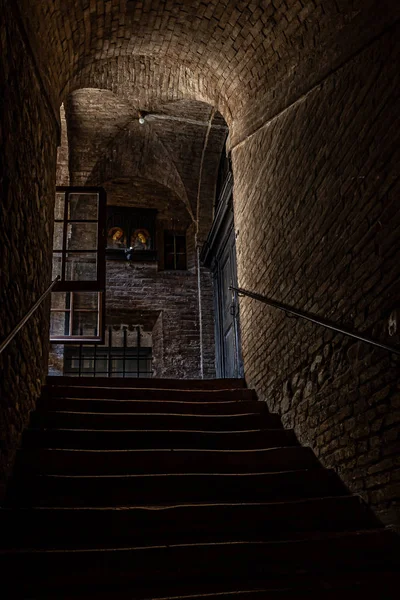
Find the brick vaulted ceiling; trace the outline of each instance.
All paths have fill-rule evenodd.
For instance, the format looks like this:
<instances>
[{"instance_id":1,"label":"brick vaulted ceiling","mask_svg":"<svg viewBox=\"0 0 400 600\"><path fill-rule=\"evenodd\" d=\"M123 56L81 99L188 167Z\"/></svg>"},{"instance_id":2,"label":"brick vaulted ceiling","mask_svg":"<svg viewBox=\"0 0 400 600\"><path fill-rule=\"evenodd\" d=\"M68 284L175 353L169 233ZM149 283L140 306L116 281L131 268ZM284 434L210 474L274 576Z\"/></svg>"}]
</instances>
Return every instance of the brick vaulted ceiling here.
<instances>
[{"instance_id":1,"label":"brick vaulted ceiling","mask_svg":"<svg viewBox=\"0 0 400 600\"><path fill-rule=\"evenodd\" d=\"M265 120L315 84L392 21L394 12L399 12L398 3L391 0L289 0L18 0L25 25L38 61L41 65L43 76L52 91L54 104L59 105L73 89L85 87L106 88L125 96L145 110L151 110L161 103L185 99L208 102L222 113L237 142Z\"/></svg>"},{"instance_id":2,"label":"brick vaulted ceiling","mask_svg":"<svg viewBox=\"0 0 400 600\"><path fill-rule=\"evenodd\" d=\"M139 124L138 109L129 101L108 90L85 88L70 93L65 102L65 113L68 132L70 177L72 185L103 185L113 182L120 186L133 185L147 201L167 195L170 206L184 203L189 221L198 221L201 217L200 210L211 214L219 161L228 130L223 117L206 103L183 100L157 106L157 110L146 114L144 125Z\"/></svg>"}]
</instances>

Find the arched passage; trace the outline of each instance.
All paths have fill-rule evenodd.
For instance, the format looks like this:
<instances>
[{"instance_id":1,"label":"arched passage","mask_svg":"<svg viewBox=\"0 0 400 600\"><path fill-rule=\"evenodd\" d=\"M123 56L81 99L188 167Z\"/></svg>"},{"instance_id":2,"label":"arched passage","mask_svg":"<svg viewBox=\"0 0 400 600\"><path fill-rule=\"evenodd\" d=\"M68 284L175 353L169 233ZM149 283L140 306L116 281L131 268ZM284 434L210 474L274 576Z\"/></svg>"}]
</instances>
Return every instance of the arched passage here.
<instances>
[{"instance_id":1,"label":"arched passage","mask_svg":"<svg viewBox=\"0 0 400 600\"><path fill-rule=\"evenodd\" d=\"M223 117L206 103L187 99L165 102L157 98L157 90L153 90L154 110L143 112L143 123L139 123L139 101L106 89L84 88L73 92L65 100L65 110L69 144L69 172L72 185L105 186L108 196L108 210L111 220L107 229L114 231L117 224L123 232L122 239L126 246L134 245L130 222L154 209L157 213L151 245L157 252L156 263L135 265L127 270L116 258L114 243L107 264L106 326L124 326L114 320L122 314L131 327L153 327L156 358L153 364L156 375L179 376L213 375L214 371L213 316L210 275L199 266L198 253L212 222L219 160L228 129ZM168 242L183 244L180 256L172 257ZM172 276L171 268L184 269ZM52 357L52 366L57 364L56 357ZM147 285L141 285L144 276ZM129 231L125 231L124 218ZM164 349L161 357L158 348Z\"/></svg>"},{"instance_id":2,"label":"arched passage","mask_svg":"<svg viewBox=\"0 0 400 600\"><path fill-rule=\"evenodd\" d=\"M203 100L220 110L229 125L234 172L240 283L342 321L346 320L385 339L389 335L388 322L398 303L398 258L396 254L398 166L396 128L398 114L395 89L397 79L399 7L394 3L373 0L349 2L242 2L206 3L195 0L183 3L85 2L19 1L0 0L0 11L7 32L1 39L1 77L3 93L2 136L5 157L1 177L2 195L1 230L5 249L2 253L1 327L15 321L47 283L57 130L53 118L62 100L78 86L103 85L113 91L131 76L145 90L135 92L149 111L156 107L145 85L162 88L164 100ZM287 329L287 322L259 306L243 300L245 362L247 381L295 428L301 440L312 444L325 464L334 466L349 485L382 511L392 511L396 498L392 483L392 466L384 467L396 455L392 410L396 399L397 373L389 358L350 347L348 343L299 325ZM44 314L38 315L22 340L23 356L35 356L31 366L11 349L5 362L5 382L22 377L26 383L15 407L7 383L2 383L7 428L5 455L14 438L13 427L20 431L35 400L43 373L40 356L47 354L41 333L47 329ZM369 408L368 399L378 393Z\"/></svg>"}]
</instances>

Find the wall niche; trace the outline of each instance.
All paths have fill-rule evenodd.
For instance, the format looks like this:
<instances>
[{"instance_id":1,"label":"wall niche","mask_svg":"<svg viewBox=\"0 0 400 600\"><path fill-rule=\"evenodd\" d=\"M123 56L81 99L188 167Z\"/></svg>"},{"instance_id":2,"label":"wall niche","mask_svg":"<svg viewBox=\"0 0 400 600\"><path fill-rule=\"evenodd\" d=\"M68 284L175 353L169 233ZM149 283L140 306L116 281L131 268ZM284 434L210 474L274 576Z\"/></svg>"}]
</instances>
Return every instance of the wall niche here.
<instances>
[{"instance_id":1,"label":"wall niche","mask_svg":"<svg viewBox=\"0 0 400 600\"><path fill-rule=\"evenodd\" d=\"M107 206L107 243L106 256L107 260L128 260L140 262L152 262L157 260L156 236L156 221L157 209L136 208L113 206Z\"/></svg>"}]
</instances>

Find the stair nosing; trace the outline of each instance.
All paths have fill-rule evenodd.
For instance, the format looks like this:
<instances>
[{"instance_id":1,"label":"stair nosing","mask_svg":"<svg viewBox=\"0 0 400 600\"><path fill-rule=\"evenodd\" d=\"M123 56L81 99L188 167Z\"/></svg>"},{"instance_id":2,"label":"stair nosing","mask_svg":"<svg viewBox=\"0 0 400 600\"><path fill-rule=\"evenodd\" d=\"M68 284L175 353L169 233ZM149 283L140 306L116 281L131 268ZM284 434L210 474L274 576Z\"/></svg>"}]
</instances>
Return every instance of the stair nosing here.
<instances>
[{"instance_id":1,"label":"stair nosing","mask_svg":"<svg viewBox=\"0 0 400 600\"><path fill-rule=\"evenodd\" d=\"M204 542L190 543L177 543L153 545L127 546L121 546L105 548L73 548L67 549L63 548L47 549L24 548L12 549L0 549L0 555L43 554L86 554L90 552L97 553L131 552L133 551L168 550L180 548L193 548L218 547L239 546L248 547L252 546L277 547L278 545L299 544L306 542L317 543L321 541L333 540L350 537L354 539L358 537L375 535L378 534L388 537L394 535L391 531L384 528L373 528L369 529L362 529L354 531L326 532L321 532L321 537L280 540L250 540L239 539L231 541Z\"/></svg>"},{"instance_id":2,"label":"stair nosing","mask_svg":"<svg viewBox=\"0 0 400 600\"><path fill-rule=\"evenodd\" d=\"M272 452L278 450L296 450L296 452L305 452L314 454L311 448L307 446L276 446L274 447L243 449L216 449L194 448L145 448L107 449L63 448L48 447L42 448L19 448L16 452L23 453L29 453L36 452L40 453L49 451L53 452L106 453L135 453L144 452L148 453L155 452L159 453L162 452L168 453L173 452L180 453L184 452L225 453L245 453L268 452Z\"/></svg>"},{"instance_id":3,"label":"stair nosing","mask_svg":"<svg viewBox=\"0 0 400 600\"><path fill-rule=\"evenodd\" d=\"M219 503L214 502L186 503L155 505L146 504L130 505L92 506L80 506L76 507L62 506L56 506L8 507L0 507L0 514L5 512L10 513L16 512L45 511L64 512L68 511L75 512L105 512L107 511L126 512L134 510L143 510L151 512L164 511L177 508L232 507L250 507L259 506L264 507L275 506L296 505L312 503L313 504L331 501L344 501L347 503L362 504L361 496L348 495L334 496L308 497L292 500L269 502L228 502L224 501Z\"/></svg>"},{"instance_id":4,"label":"stair nosing","mask_svg":"<svg viewBox=\"0 0 400 600\"><path fill-rule=\"evenodd\" d=\"M220 419L221 418L239 417L252 416L269 416L277 413L263 413L253 412L229 414L212 414L172 413L157 413L153 412L149 413L119 412L115 413L111 412L99 412L77 411L55 410L56 411L48 410L39 410L36 414L42 416L58 414L65 414L69 415L71 414L83 416L83 415L120 416L151 417L151 416L166 417L181 417L212 418Z\"/></svg>"},{"instance_id":5,"label":"stair nosing","mask_svg":"<svg viewBox=\"0 0 400 600\"><path fill-rule=\"evenodd\" d=\"M232 434L272 432L294 432L293 428L289 429L283 428L269 428L240 430L233 430L231 431L227 430L217 431L213 430L209 431L199 430L175 429L166 430L160 429L86 429L75 428L45 427L29 427L24 431L31 432L54 432L63 431L84 433L88 432L99 433L107 432L106 433L168 433L174 434L175 433L196 433L209 435L222 434Z\"/></svg>"},{"instance_id":6,"label":"stair nosing","mask_svg":"<svg viewBox=\"0 0 400 600\"><path fill-rule=\"evenodd\" d=\"M177 404L203 406L211 405L219 406L223 404L235 404L258 403L263 406L267 406L265 402L257 400L244 400L240 399L234 400L206 401L200 403L195 401L175 400L151 399L137 399L103 398L80 397L56 396L47 401L51 403L52 401L56 402L60 400L65 400L75 402L85 401L102 402L139 403L150 403Z\"/></svg>"},{"instance_id":7,"label":"stair nosing","mask_svg":"<svg viewBox=\"0 0 400 600\"><path fill-rule=\"evenodd\" d=\"M333 474L334 470L324 468L319 470L314 468L293 469L284 471L276 471L233 473L221 473L217 472L201 473L146 473L140 474L130 473L126 474L74 475L58 474L40 473L32 475L25 475L22 477L18 477L18 479L44 478L77 479L85 479L126 478L151 477L196 477L200 476L207 477L214 476L221 477L225 477L276 476L286 474L313 473L317 471L327 472Z\"/></svg>"}]
</instances>

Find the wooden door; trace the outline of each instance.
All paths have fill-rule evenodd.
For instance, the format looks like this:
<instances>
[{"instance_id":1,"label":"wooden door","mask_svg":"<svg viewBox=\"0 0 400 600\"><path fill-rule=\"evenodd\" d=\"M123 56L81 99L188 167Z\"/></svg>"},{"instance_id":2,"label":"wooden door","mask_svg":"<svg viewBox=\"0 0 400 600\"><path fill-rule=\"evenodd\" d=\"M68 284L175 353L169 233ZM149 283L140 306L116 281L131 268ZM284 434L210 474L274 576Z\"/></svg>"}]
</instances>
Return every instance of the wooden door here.
<instances>
[{"instance_id":1,"label":"wooden door","mask_svg":"<svg viewBox=\"0 0 400 600\"><path fill-rule=\"evenodd\" d=\"M239 309L237 295L230 290L231 286L237 287L237 276L236 253L235 237L233 225L228 232L214 263L213 273L214 279L214 290L216 325L216 358L217 376L224 378L238 378L243 377L243 364L241 352Z\"/></svg>"}]
</instances>

